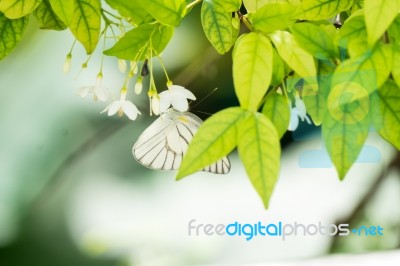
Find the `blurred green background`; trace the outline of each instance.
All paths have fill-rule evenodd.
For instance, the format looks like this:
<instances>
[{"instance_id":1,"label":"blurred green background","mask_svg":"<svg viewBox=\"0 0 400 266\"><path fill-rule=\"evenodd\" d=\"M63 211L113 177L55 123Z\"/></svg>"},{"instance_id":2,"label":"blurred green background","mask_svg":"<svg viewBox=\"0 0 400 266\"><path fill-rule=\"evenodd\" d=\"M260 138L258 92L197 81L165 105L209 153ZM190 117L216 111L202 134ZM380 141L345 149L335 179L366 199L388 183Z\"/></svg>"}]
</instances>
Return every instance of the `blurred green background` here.
<instances>
[{"instance_id":1,"label":"blurred green background","mask_svg":"<svg viewBox=\"0 0 400 266\"><path fill-rule=\"evenodd\" d=\"M298 156L310 149L322 149L318 129L302 125L297 135L306 137L293 139L291 133L285 136L281 175L271 202L271 209L266 212L247 178L244 170L235 152L231 155L232 169L230 174L222 176L198 173L180 182L174 182L174 172L157 172L146 169L135 162L131 153L132 146L139 135L153 120L148 114L148 101L145 92L139 97L130 91L129 96L143 113L136 122L99 113L106 105L77 97L76 90L81 86L94 84L100 63L100 51L96 52L89 64L89 68L77 75L86 57L81 47L74 49L72 72L65 76L62 72L63 63L73 41L72 35L68 32L39 31L33 18L23 40L9 57L0 62L0 215L0 266L40 265L44 266L135 265L240 265L259 262L302 259L323 256L336 252L359 253L400 248L400 184L399 161L396 151L372 132L367 143L380 151L381 157L378 163L356 164L345 181L339 182L333 168L300 168ZM192 90L200 100L214 89L219 89L191 110L204 119L211 113L236 104L231 77L231 54L220 56L211 48L203 34L197 8L177 30L163 57L174 83L183 85ZM318 223L349 222L353 225L382 225L385 229L385 236L377 238L353 237L340 238L314 237L300 237L283 242L279 239L258 239L248 242L241 238L189 237L187 233L187 223L194 218L200 223L226 223L238 220L244 222L271 221ZM103 85L111 89L116 97L125 77L118 71L116 58L105 58ZM158 68L158 89L164 90L165 79Z\"/></svg>"}]
</instances>

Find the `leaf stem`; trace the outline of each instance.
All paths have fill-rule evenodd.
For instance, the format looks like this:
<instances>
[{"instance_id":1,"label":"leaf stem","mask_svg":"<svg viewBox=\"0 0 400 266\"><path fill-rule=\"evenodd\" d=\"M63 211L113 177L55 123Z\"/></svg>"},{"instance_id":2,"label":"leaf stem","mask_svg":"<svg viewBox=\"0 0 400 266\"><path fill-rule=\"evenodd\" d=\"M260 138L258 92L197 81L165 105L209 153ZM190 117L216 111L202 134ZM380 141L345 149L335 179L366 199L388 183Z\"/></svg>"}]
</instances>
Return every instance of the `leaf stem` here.
<instances>
[{"instance_id":1,"label":"leaf stem","mask_svg":"<svg viewBox=\"0 0 400 266\"><path fill-rule=\"evenodd\" d=\"M252 25L245 15L244 15L239 11L237 11L237 14L241 22L243 22L244 25L251 31L252 31L253 27Z\"/></svg>"},{"instance_id":2,"label":"leaf stem","mask_svg":"<svg viewBox=\"0 0 400 266\"><path fill-rule=\"evenodd\" d=\"M201 3L203 0L196 0L192 2L186 6L186 9L189 10L193 8L195 6Z\"/></svg>"}]
</instances>

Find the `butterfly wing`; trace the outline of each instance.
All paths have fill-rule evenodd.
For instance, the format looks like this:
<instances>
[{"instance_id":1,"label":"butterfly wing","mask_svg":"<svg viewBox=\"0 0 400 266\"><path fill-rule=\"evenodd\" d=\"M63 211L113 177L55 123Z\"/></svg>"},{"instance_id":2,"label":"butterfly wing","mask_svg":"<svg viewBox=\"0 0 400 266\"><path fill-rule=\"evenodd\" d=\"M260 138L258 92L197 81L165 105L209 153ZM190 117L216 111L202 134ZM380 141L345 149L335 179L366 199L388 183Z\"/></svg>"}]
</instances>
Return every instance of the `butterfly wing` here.
<instances>
[{"instance_id":1,"label":"butterfly wing","mask_svg":"<svg viewBox=\"0 0 400 266\"><path fill-rule=\"evenodd\" d=\"M141 164L149 168L159 170L176 170L180 167L183 156L186 152L190 142L197 131L202 121L199 117L189 112L180 112L171 108L151 124L140 136L134 146L132 151L135 159ZM229 173L230 167L229 158L225 157L217 162L203 169L205 171L221 174Z\"/></svg>"}]
</instances>

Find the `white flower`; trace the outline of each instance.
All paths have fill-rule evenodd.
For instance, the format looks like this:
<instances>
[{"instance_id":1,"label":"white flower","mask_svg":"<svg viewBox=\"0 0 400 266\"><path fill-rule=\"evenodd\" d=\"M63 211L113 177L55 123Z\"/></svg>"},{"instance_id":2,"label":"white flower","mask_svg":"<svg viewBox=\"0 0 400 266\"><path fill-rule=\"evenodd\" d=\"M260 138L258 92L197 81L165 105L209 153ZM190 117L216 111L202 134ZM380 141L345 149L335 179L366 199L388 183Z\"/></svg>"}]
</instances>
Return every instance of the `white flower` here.
<instances>
[{"instance_id":1,"label":"white flower","mask_svg":"<svg viewBox=\"0 0 400 266\"><path fill-rule=\"evenodd\" d=\"M102 75L100 74L99 74L96 81L96 85L80 87L77 92L77 94L83 98L84 98L89 94L93 94L94 99L95 101L99 100L99 101L103 102L107 101L109 97L109 93L107 88L101 86L102 79Z\"/></svg>"},{"instance_id":2,"label":"white flower","mask_svg":"<svg viewBox=\"0 0 400 266\"><path fill-rule=\"evenodd\" d=\"M160 98L160 104L159 102L160 110L159 108L160 114L164 112L172 105L173 108L181 112L187 111L188 109L188 103L187 99L193 100L197 100L194 94L190 91L181 86L177 85L172 85L168 87L168 90L164 91L159 94Z\"/></svg>"},{"instance_id":3,"label":"white flower","mask_svg":"<svg viewBox=\"0 0 400 266\"><path fill-rule=\"evenodd\" d=\"M113 102L108 105L101 113L108 111L108 116L114 116L117 112L119 116L122 116L125 112L125 114L130 120L134 120L136 119L138 114L142 114L140 112L134 104L130 101L126 100L126 94L127 94L126 90L121 90L120 100L113 101Z\"/></svg>"},{"instance_id":4,"label":"white flower","mask_svg":"<svg viewBox=\"0 0 400 266\"><path fill-rule=\"evenodd\" d=\"M295 107L291 108L290 117L290 122L288 126L288 130L291 131L295 131L297 128L299 124L299 117L303 122L305 119L308 124L311 124L311 120L307 117L305 104L304 103L301 99L296 97L295 102Z\"/></svg>"}]
</instances>

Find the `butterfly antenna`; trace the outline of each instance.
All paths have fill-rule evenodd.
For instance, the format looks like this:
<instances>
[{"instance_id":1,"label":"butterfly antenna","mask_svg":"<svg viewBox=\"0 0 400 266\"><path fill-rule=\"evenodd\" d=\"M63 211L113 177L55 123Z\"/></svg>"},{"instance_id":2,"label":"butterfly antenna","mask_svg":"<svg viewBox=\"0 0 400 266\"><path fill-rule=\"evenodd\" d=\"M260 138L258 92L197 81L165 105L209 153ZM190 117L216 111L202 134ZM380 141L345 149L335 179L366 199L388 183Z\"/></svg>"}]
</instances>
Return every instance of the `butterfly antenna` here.
<instances>
[{"instance_id":1,"label":"butterfly antenna","mask_svg":"<svg viewBox=\"0 0 400 266\"><path fill-rule=\"evenodd\" d=\"M195 112L193 109L193 112L205 114L210 116L213 114L206 112L196 110Z\"/></svg>"},{"instance_id":2,"label":"butterfly antenna","mask_svg":"<svg viewBox=\"0 0 400 266\"><path fill-rule=\"evenodd\" d=\"M219 88L216 88L213 90L205 96L199 101L195 104L196 105L191 106L191 110L192 109L197 106L201 103L212 94Z\"/></svg>"}]
</instances>

